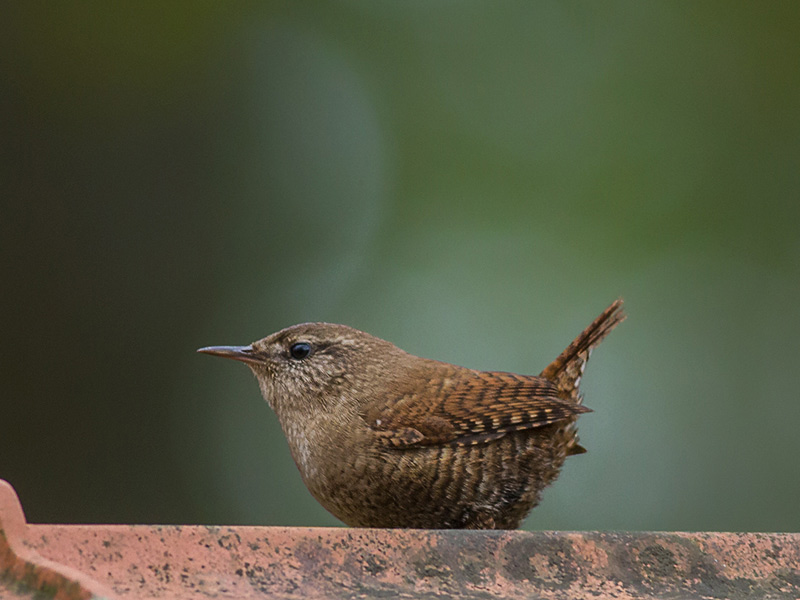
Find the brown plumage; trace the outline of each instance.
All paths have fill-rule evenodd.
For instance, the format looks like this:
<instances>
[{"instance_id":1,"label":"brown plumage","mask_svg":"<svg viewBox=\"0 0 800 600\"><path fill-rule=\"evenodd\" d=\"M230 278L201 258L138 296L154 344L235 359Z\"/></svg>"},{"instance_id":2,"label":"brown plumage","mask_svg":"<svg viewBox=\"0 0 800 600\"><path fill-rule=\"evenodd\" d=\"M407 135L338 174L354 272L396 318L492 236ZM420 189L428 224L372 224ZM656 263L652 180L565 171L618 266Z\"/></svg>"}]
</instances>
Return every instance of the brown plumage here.
<instances>
[{"instance_id":1,"label":"brown plumage","mask_svg":"<svg viewBox=\"0 0 800 600\"><path fill-rule=\"evenodd\" d=\"M585 452L578 442L575 423L578 415L590 410L582 406L579 383L591 351L624 317L621 299L613 303L538 376L479 371L414 356L388 342L343 325L310 323L292 326L245 347L206 347L199 351L245 361L257 377L263 395L277 415L300 473L309 490L326 509L350 526L437 528L515 528L539 500L541 490L557 476L567 455Z\"/></svg>"}]
</instances>

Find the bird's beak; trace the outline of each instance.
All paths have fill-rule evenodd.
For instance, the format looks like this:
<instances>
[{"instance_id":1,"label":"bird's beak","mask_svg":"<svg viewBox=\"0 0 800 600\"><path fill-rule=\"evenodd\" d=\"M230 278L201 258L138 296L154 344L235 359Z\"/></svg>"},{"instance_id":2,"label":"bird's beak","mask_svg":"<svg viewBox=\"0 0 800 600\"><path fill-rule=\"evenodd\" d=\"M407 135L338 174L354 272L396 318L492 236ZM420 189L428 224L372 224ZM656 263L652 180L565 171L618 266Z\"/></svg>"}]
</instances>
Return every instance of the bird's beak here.
<instances>
[{"instance_id":1,"label":"bird's beak","mask_svg":"<svg viewBox=\"0 0 800 600\"><path fill-rule=\"evenodd\" d=\"M215 346L200 348L196 352L237 360L248 363L263 363L263 358L259 353L254 350L252 346Z\"/></svg>"}]
</instances>

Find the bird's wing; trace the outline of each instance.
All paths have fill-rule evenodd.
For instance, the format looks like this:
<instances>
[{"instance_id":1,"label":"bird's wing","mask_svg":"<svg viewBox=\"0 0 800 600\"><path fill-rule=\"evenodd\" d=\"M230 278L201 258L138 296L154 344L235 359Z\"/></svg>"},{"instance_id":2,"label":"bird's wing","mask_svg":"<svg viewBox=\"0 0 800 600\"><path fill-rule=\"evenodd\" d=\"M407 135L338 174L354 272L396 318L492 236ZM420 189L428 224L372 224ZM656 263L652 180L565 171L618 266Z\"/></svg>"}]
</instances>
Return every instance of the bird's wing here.
<instances>
[{"instance_id":1,"label":"bird's wing","mask_svg":"<svg viewBox=\"0 0 800 600\"><path fill-rule=\"evenodd\" d=\"M556 385L544 378L501 372L483 372L464 369L438 378L430 378L427 385L405 392L400 391L370 403L362 414L368 425L389 445L401 448L442 444L473 445L499 438L509 432L539 427L570 418L589 409L559 397Z\"/></svg>"}]
</instances>

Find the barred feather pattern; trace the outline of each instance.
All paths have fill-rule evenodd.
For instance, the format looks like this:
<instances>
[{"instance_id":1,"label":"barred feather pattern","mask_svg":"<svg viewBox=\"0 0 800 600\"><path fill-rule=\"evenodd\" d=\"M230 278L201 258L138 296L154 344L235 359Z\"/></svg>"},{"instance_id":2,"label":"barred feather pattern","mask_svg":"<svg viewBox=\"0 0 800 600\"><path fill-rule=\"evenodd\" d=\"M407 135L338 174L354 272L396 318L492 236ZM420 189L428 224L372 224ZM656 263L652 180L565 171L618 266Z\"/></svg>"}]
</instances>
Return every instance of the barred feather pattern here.
<instances>
[{"instance_id":1,"label":"barred feather pattern","mask_svg":"<svg viewBox=\"0 0 800 600\"><path fill-rule=\"evenodd\" d=\"M577 405L582 405L583 399L579 386L588 360L594 348L618 325L626 318L623 309L623 299L618 299L607 308L551 363L542 372L540 376L554 382L557 388L560 397ZM563 431L563 442L566 446L568 455L580 454L587 451L579 444L576 426L574 422Z\"/></svg>"},{"instance_id":2,"label":"barred feather pattern","mask_svg":"<svg viewBox=\"0 0 800 600\"><path fill-rule=\"evenodd\" d=\"M410 447L448 443L459 446L475 445L492 441L510 432L543 427L589 410L560 397L555 383L541 377L518 375L513 373L476 371L433 361L426 361L424 366L428 384L422 389L410 389L396 396L388 395L368 405L365 412L366 422L390 444L396 447ZM430 373L437 373L436 377L430 379ZM409 376L410 381L419 380Z\"/></svg>"},{"instance_id":3,"label":"barred feather pattern","mask_svg":"<svg viewBox=\"0 0 800 600\"><path fill-rule=\"evenodd\" d=\"M362 415L376 440L383 442L375 460L362 460L358 479L389 481L393 484L371 492L370 497L341 498L336 508L340 514L350 506L358 506L358 511L340 518L354 525L393 527L398 513L403 515L403 527L516 528L540 498L541 491L557 476L567 456L585 451L577 442L576 416L590 410L581 405L579 382L592 349L624 318L621 300L617 300L574 340L538 377L510 373L477 371L419 358L420 377L406 374L405 381L426 381L423 387L397 388L390 394L374 399L365 406ZM320 496L329 497L334 490L328 490ZM338 493L350 494L348 490L336 489Z\"/></svg>"},{"instance_id":4,"label":"barred feather pattern","mask_svg":"<svg viewBox=\"0 0 800 600\"><path fill-rule=\"evenodd\" d=\"M582 403L582 398L578 388L587 362L593 349L620 323L627 318L622 310L623 304L622 298L613 303L588 327L551 363L543 370L540 376L555 383L560 396L578 404Z\"/></svg>"}]
</instances>

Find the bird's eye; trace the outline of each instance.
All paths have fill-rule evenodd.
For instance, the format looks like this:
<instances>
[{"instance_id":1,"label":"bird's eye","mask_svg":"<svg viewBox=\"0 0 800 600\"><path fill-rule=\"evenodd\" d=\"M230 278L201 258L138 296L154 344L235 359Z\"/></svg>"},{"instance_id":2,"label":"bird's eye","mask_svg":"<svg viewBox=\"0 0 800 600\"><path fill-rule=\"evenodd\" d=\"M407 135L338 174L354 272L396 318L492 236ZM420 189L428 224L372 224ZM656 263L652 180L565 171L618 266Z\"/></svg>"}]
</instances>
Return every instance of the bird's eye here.
<instances>
[{"instance_id":1,"label":"bird's eye","mask_svg":"<svg viewBox=\"0 0 800 600\"><path fill-rule=\"evenodd\" d=\"M308 357L311 353L312 349L310 344L306 342L299 342L294 344L290 348L290 354L293 359L298 360L302 360Z\"/></svg>"}]
</instances>

